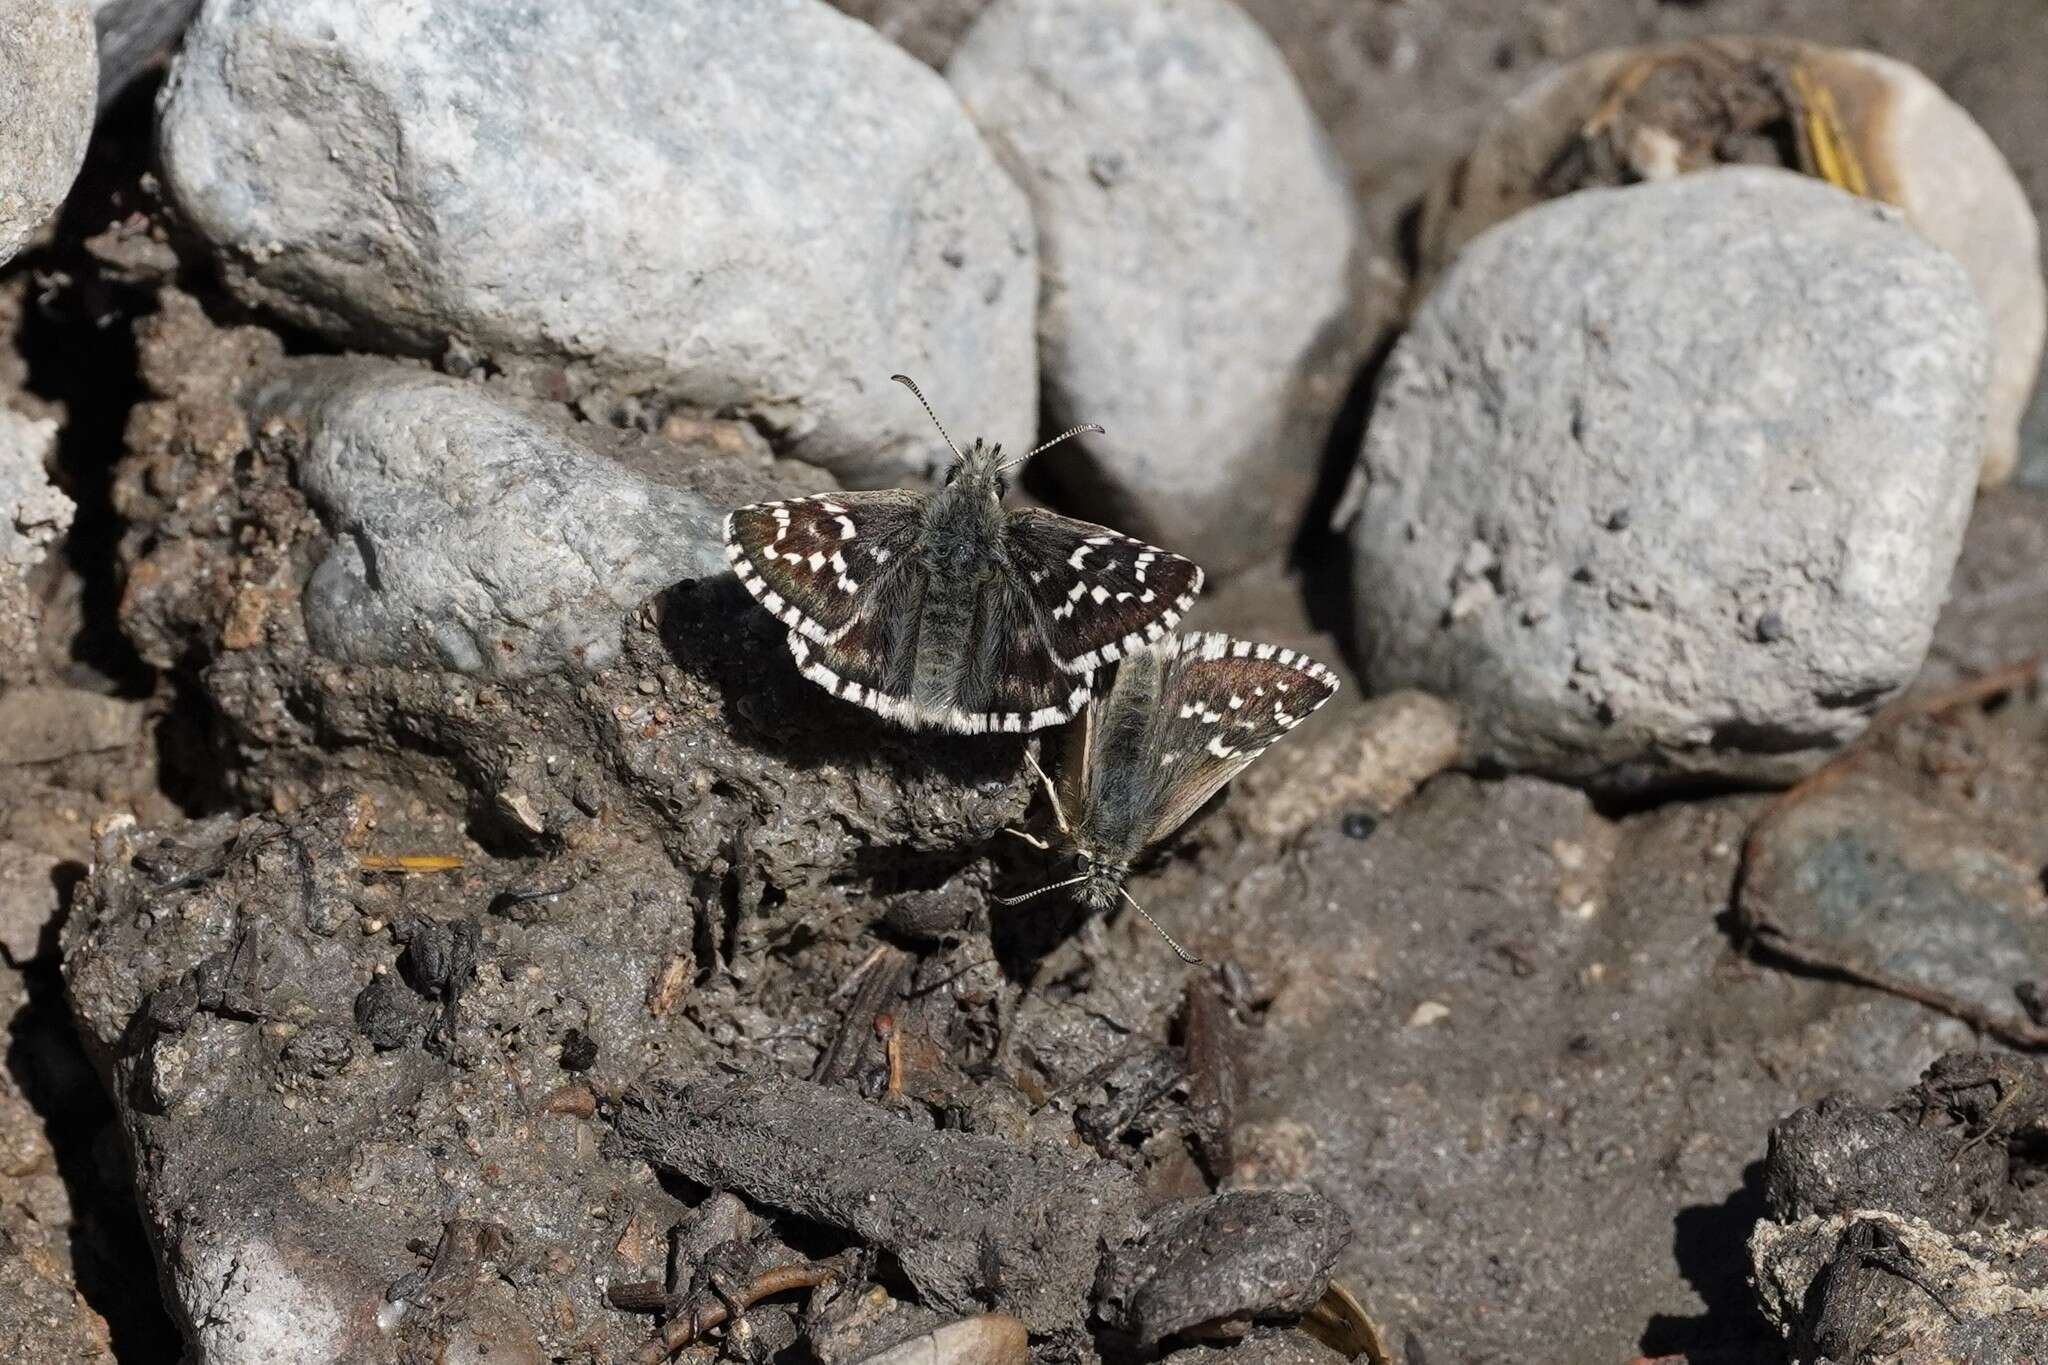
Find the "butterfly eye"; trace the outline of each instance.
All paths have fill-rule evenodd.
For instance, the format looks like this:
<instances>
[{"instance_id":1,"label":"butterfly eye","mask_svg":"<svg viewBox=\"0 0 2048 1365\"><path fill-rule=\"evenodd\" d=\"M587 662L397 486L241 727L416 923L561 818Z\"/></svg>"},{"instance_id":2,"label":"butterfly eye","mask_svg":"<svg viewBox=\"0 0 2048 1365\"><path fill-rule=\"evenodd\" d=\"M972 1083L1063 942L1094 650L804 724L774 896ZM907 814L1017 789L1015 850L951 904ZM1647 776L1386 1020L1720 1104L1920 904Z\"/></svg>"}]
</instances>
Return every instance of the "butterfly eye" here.
<instances>
[{"instance_id":1,"label":"butterfly eye","mask_svg":"<svg viewBox=\"0 0 2048 1365\"><path fill-rule=\"evenodd\" d=\"M949 487L955 482L958 474L959 466L955 464L947 468L944 477L944 484Z\"/></svg>"}]
</instances>

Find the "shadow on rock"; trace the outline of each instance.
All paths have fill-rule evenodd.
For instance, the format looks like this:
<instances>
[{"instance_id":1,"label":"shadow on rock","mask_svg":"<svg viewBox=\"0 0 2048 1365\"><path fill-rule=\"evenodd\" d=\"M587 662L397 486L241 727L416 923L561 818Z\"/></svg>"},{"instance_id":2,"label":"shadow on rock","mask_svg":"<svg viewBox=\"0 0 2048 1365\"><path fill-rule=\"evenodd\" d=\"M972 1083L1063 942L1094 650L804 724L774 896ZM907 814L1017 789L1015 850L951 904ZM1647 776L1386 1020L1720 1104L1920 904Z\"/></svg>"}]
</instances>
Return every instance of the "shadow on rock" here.
<instances>
[{"instance_id":1,"label":"shadow on rock","mask_svg":"<svg viewBox=\"0 0 2048 1365\"><path fill-rule=\"evenodd\" d=\"M125 1173L114 1114L71 1027L53 957L21 973L27 1000L8 1026L4 1064L10 1079L38 1117L72 1207L69 1246L77 1290L91 1310L105 1320L113 1357L127 1365L168 1365L179 1358L180 1337L156 1294L136 1291L152 1256Z\"/></svg>"},{"instance_id":2,"label":"shadow on rock","mask_svg":"<svg viewBox=\"0 0 2048 1365\"><path fill-rule=\"evenodd\" d=\"M680 582L656 598L660 639L677 667L716 688L735 722L731 730L737 742L802 767L866 764L876 755L958 783L995 789L1008 785L1022 766L1024 740L1017 735L958 736L938 731L912 733L852 704L834 699L801 676L788 649L783 627L751 600L730 574Z\"/></svg>"}]
</instances>

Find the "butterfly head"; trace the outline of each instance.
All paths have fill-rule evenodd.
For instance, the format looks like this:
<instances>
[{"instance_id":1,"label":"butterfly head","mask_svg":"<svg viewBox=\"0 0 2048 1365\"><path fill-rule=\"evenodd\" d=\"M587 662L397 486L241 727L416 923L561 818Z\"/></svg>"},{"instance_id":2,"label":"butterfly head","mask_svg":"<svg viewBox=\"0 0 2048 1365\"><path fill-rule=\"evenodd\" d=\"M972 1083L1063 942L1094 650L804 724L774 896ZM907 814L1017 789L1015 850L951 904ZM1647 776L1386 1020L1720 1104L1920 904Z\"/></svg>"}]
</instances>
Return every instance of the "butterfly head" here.
<instances>
[{"instance_id":1,"label":"butterfly head","mask_svg":"<svg viewBox=\"0 0 2048 1365\"><path fill-rule=\"evenodd\" d=\"M1005 476L1039 453L1072 437L1084 433L1103 434L1104 428L1092 423L1078 425L1043 443L1022 456L1004 460L1000 444L986 444L978 437L965 453L954 442L915 382L901 373L890 377L907 387L918 399L955 458L944 477L947 488L960 487L974 493L989 493L999 500L1007 490Z\"/></svg>"},{"instance_id":2,"label":"butterfly head","mask_svg":"<svg viewBox=\"0 0 2048 1365\"><path fill-rule=\"evenodd\" d=\"M944 475L945 486L974 494L991 496L1000 501L1007 491L1006 468L1000 444L988 444L977 438L965 452L955 452L956 457Z\"/></svg>"},{"instance_id":3,"label":"butterfly head","mask_svg":"<svg viewBox=\"0 0 2048 1365\"><path fill-rule=\"evenodd\" d=\"M1129 871L1128 861L1107 857L1084 850L1077 854L1077 872L1079 879L1075 884L1073 894L1075 899L1093 911L1106 911L1120 895Z\"/></svg>"}]
</instances>

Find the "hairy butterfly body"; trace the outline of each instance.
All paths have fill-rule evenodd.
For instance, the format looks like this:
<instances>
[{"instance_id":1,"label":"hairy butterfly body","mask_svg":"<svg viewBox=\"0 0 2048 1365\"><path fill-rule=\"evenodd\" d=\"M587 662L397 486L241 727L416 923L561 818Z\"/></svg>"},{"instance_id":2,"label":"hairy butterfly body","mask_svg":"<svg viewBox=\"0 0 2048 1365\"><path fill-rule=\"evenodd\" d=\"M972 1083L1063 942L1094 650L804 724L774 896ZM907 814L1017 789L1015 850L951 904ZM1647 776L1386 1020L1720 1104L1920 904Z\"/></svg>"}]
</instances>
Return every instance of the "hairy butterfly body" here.
<instances>
[{"instance_id":1,"label":"hairy butterfly body","mask_svg":"<svg viewBox=\"0 0 2048 1365\"><path fill-rule=\"evenodd\" d=\"M1096 669L1166 636L1201 589L1202 571L1190 561L1099 526L1039 510L1008 511L1002 506L1006 472L1082 426L1013 461L978 440L964 454L946 438L956 457L939 492L903 490L837 493L750 505L727 515L724 532L727 558L746 590L790 628L789 647L803 675L832 693L905 726L971 733L1032 731L1070 719L1091 697Z\"/></svg>"},{"instance_id":2,"label":"hairy butterfly body","mask_svg":"<svg viewBox=\"0 0 2048 1365\"><path fill-rule=\"evenodd\" d=\"M1109 693L1094 702L1075 740L1075 760L1067 770L1066 800L1050 787L1056 818L1076 860L1075 876L1004 903L1014 903L1049 890L1068 887L1085 906L1102 911L1120 896L1144 913L1123 886L1132 866L1146 849L1171 835L1217 792L1281 737L1335 695L1340 683L1325 666L1292 649L1205 633L1170 636L1123 659ZM1161 930L1182 957L1195 960Z\"/></svg>"}]
</instances>

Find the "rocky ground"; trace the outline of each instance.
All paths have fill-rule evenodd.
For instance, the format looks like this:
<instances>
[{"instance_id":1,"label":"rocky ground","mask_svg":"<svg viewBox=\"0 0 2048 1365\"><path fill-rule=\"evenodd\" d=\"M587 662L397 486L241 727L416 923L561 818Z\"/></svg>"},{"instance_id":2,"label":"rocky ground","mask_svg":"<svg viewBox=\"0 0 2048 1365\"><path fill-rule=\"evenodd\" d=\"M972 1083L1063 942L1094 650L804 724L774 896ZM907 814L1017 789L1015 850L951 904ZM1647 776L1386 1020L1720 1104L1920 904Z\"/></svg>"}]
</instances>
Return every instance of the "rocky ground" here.
<instances>
[{"instance_id":1,"label":"rocky ground","mask_svg":"<svg viewBox=\"0 0 2048 1365\"><path fill-rule=\"evenodd\" d=\"M562 1360L1444 1362L2022 1361L2048 1354L2047 1079L2027 1054L2048 1045L2048 398L2024 408L2006 376L2039 365L2048 18L2007 5L1215 0L853 0L780 6L454 4L392 5L0 1L26 55L0 91L0 1307L0 1359L153 1362ZM1309 651L1346 687L1144 865L1130 889L1204 963L1184 966L1137 916L992 902L1063 874L1004 828L1049 824L1018 737L919 736L824 696L726 569L718 523L734 504L928 478L940 447L887 373L914 373L958 436L1109 426L1030 472L1023 495L1184 549L1212 571L1189 624ZM1592 49L1743 30L1874 49L1938 84L1778 55L1699 58L1720 104L1666 71L1563 171L1530 130ZM1959 173L1909 136L1936 116L1989 142ZM1485 137L1497 180L1450 194L1452 164ZM1896 207L1843 192L1849 163Z\"/></svg>"}]
</instances>

